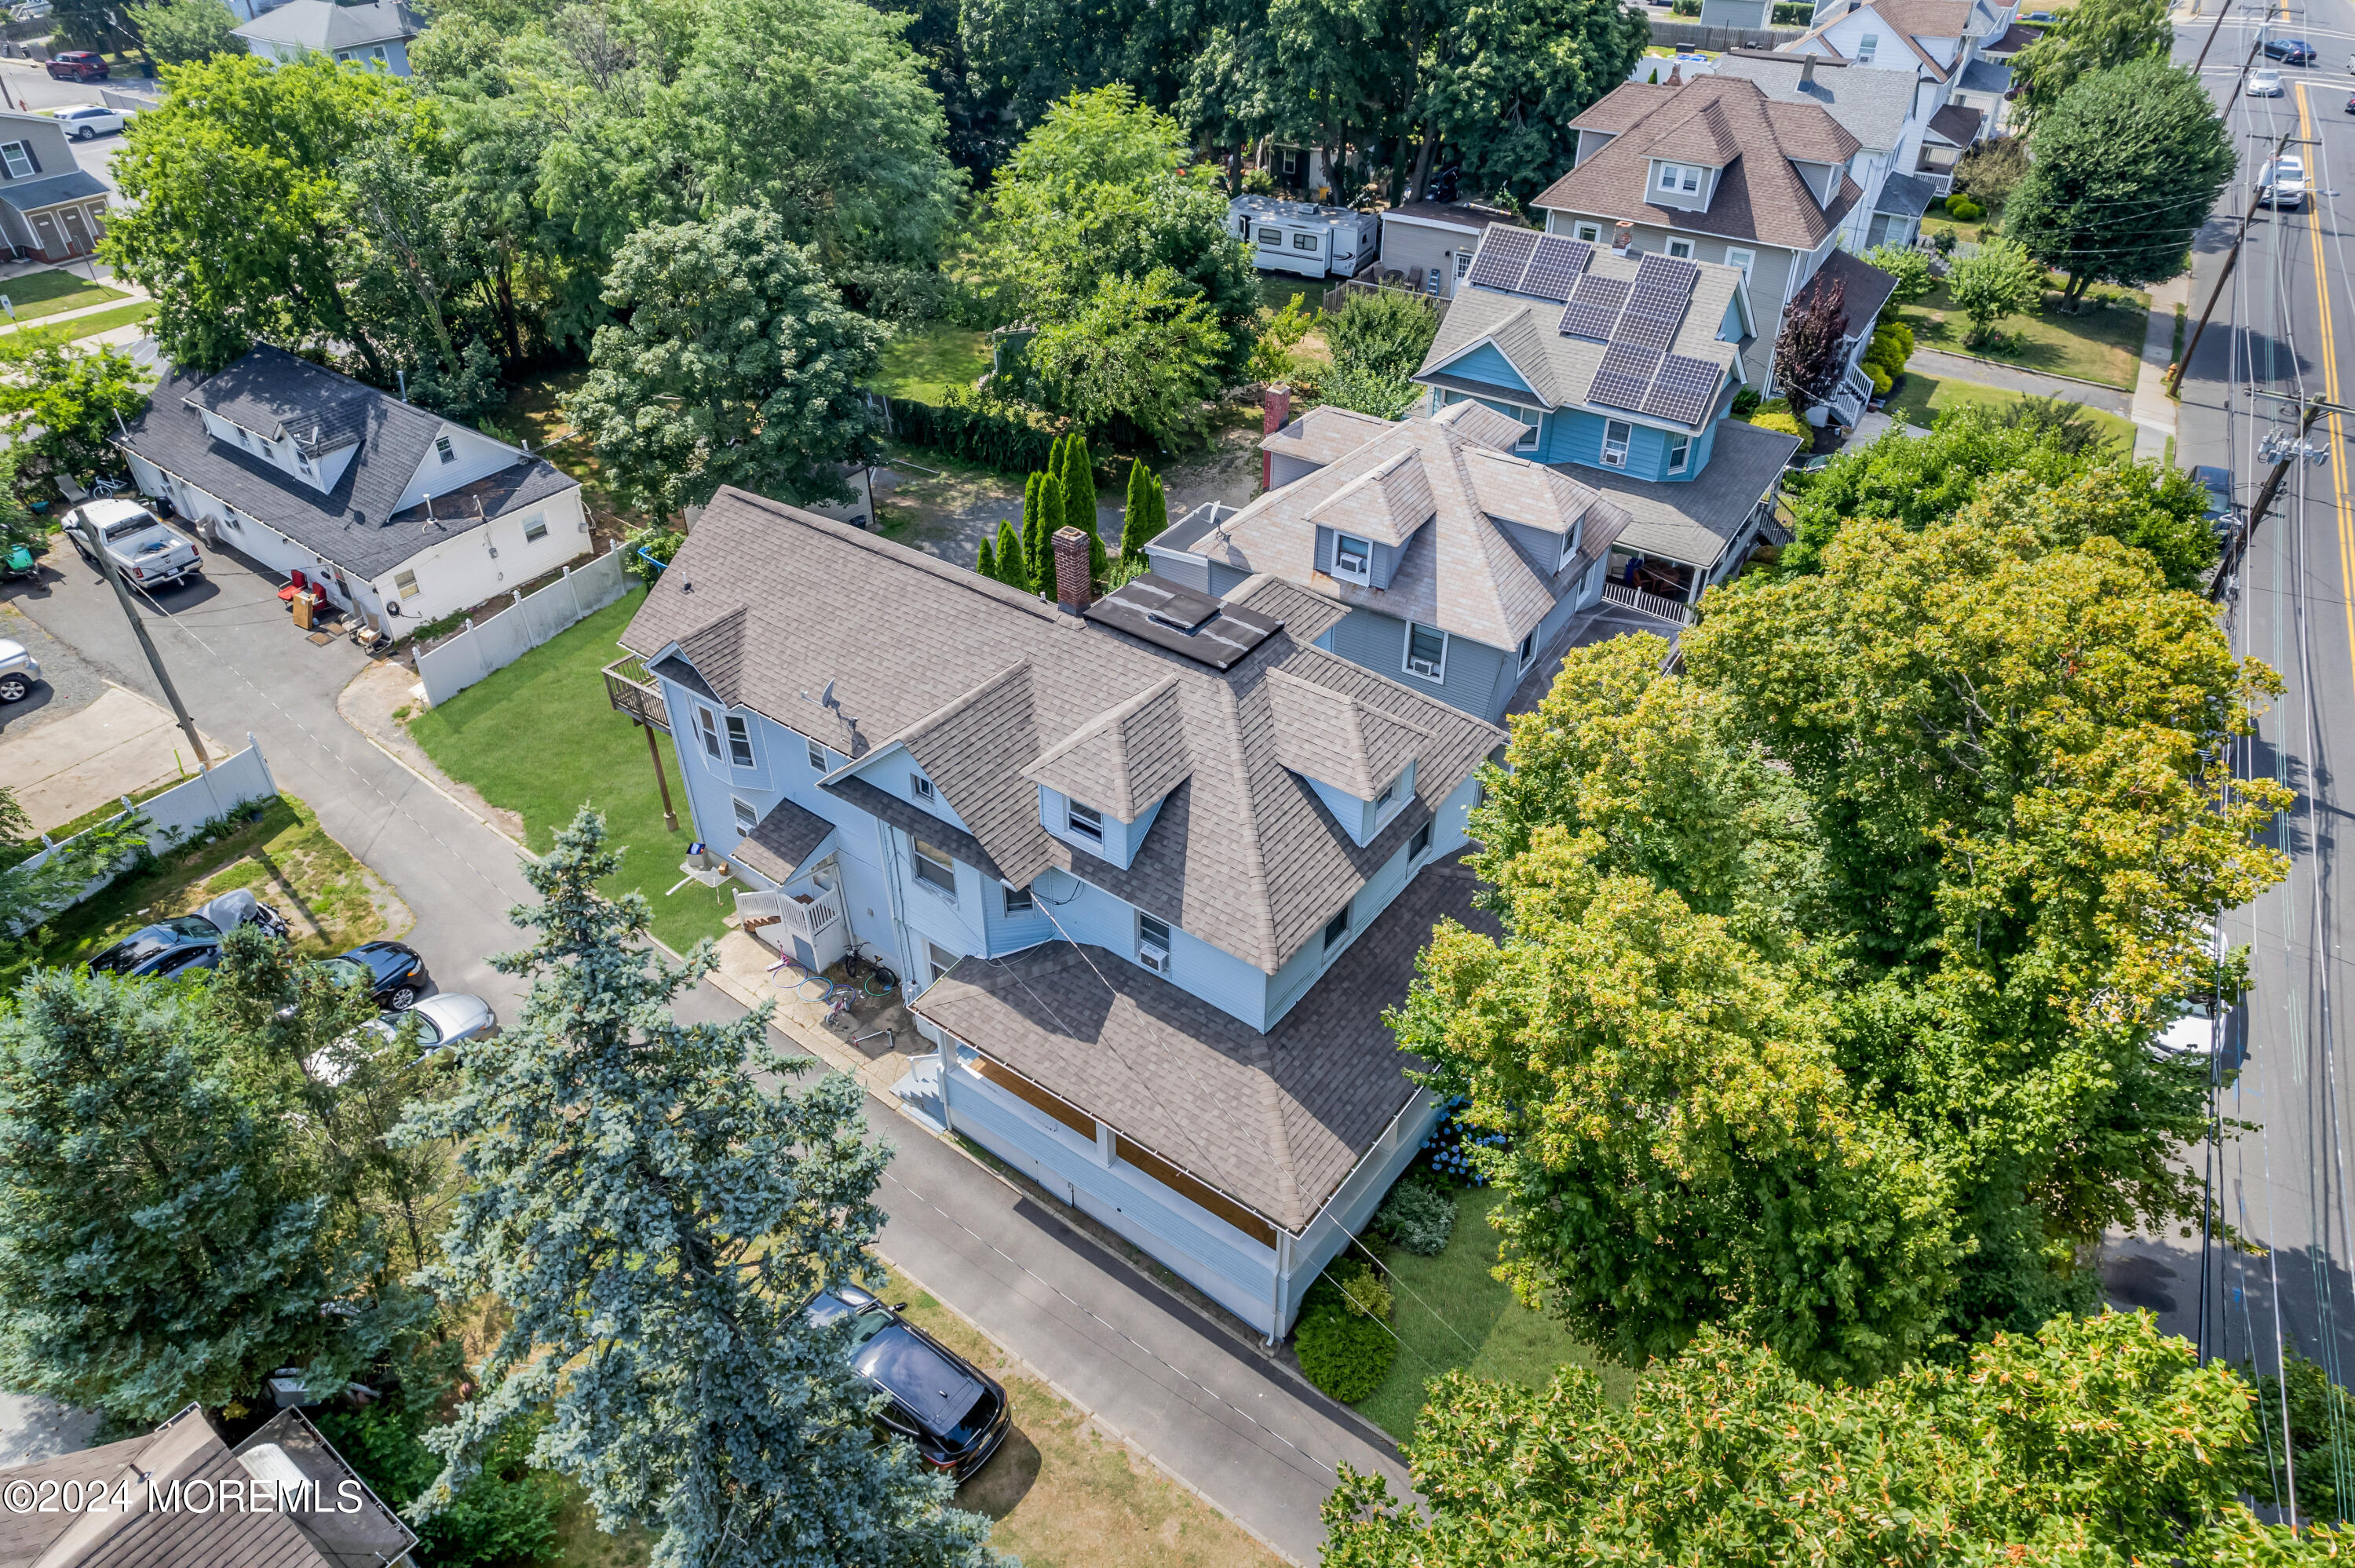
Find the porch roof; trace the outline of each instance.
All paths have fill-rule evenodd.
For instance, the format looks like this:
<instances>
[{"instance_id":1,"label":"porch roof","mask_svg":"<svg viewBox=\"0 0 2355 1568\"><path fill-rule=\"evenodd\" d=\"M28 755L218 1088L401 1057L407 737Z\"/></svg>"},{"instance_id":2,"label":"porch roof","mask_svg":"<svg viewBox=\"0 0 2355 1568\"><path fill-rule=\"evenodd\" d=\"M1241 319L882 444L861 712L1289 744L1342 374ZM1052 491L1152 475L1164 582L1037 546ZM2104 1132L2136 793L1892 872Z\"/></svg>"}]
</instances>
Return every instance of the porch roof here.
<instances>
[{"instance_id":1,"label":"porch roof","mask_svg":"<svg viewBox=\"0 0 2355 1568\"><path fill-rule=\"evenodd\" d=\"M109 194L105 185L85 170L77 169L20 184L0 185L0 203L23 215L69 202Z\"/></svg>"},{"instance_id":2,"label":"porch roof","mask_svg":"<svg viewBox=\"0 0 2355 1568\"><path fill-rule=\"evenodd\" d=\"M798 874L803 867L818 856L836 830L834 824L788 799L781 799L759 821L750 835L740 842L732 859L781 887Z\"/></svg>"},{"instance_id":3,"label":"porch roof","mask_svg":"<svg viewBox=\"0 0 2355 1568\"><path fill-rule=\"evenodd\" d=\"M1738 535L1759 501L1770 492L1800 440L1731 418L1719 421L1709 462L1693 480L1671 483L1633 479L1616 471L1576 466L1566 471L1602 490L1624 507L1632 519L1616 541L1621 549L1709 569L1714 566Z\"/></svg>"}]
</instances>

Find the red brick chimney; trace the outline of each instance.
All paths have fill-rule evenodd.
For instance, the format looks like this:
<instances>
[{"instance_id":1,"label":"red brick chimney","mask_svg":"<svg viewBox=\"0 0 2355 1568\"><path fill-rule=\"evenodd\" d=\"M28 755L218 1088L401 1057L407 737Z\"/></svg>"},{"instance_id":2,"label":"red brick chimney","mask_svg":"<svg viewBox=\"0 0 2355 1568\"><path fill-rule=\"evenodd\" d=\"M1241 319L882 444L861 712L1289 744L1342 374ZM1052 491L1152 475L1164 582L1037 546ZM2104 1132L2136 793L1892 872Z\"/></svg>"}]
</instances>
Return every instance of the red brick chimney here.
<instances>
[{"instance_id":1,"label":"red brick chimney","mask_svg":"<svg viewBox=\"0 0 2355 1568\"><path fill-rule=\"evenodd\" d=\"M1681 65L1679 61L1672 64L1670 74L1665 84L1671 87L1681 87L1685 84L1681 75Z\"/></svg>"},{"instance_id":2,"label":"red brick chimney","mask_svg":"<svg viewBox=\"0 0 2355 1568\"><path fill-rule=\"evenodd\" d=\"M1271 383L1263 391L1263 435L1273 435L1288 423L1293 392L1287 385ZM1263 452L1263 491L1272 488L1273 452Z\"/></svg>"},{"instance_id":3,"label":"red brick chimney","mask_svg":"<svg viewBox=\"0 0 2355 1568\"><path fill-rule=\"evenodd\" d=\"M1632 243L1632 220L1622 219L1615 224L1613 239L1613 251L1623 256L1629 252Z\"/></svg>"},{"instance_id":4,"label":"red brick chimney","mask_svg":"<svg viewBox=\"0 0 2355 1568\"><path fill-rule=\"evenodd\" d=\"M1052 537L1057 604L1074 614L1083 611L1093 599L1087 535L1074 526L1063 526Z\"/></svg>"}]
</instances>

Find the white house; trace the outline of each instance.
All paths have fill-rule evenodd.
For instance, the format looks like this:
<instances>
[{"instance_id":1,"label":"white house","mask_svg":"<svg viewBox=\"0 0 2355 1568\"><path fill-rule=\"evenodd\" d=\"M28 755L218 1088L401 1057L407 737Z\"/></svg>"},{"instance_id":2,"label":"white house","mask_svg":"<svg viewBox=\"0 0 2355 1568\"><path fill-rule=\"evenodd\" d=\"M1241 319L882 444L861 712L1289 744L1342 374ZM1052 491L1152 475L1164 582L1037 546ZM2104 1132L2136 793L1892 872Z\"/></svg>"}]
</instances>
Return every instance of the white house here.
<instances>
[{"instance_id":1,"label":"white house","mask_svg":"<svg viewBox=\"0 0 2355 1568\"><path fill-rule=\"evenodd\" d=\"M165 497L211 537L271 569L321 583L337 607L365 614L392 633L462 610L556 569L591 548L579 483L542 459L274 347L259 345L214 376L173 373L155 389L147 409L116 439L144 494Z\"/></svg>"},{"instance_id":2,"label":"white house","mask_svg":"<svg viewBox=\"0 0 2355 1568\"><path fill-rule=\"evenodd\" d=\"M1810 30L1778 52L1796 57L1814 55L1858 68L1898 73L1913 82L1916 95L1906 141L1898 150L1892 168L1931 183L1937 196L1948 194L1955 164L1970 146L1992 133L2011 79L2007 61L2029 38L2012 24L2012 6L1991 5L1988 0L1818 0Z\"/></svg>"}]
</instances>

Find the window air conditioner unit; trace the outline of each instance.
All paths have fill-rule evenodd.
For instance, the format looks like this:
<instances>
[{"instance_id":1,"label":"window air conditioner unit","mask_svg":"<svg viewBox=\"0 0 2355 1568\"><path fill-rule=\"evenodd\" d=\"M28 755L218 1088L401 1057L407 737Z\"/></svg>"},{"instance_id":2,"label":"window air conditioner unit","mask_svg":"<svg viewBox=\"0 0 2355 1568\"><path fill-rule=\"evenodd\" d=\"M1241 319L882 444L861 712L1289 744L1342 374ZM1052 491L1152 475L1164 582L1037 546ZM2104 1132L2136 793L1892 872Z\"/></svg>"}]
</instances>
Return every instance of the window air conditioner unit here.
<instances>
[{"instance_id":1,"label":"window air conditioner unit","mask_svg":"<svg viewBox=\"0 0 2355 1568\"><path fill-rule=\"evenodd\" d=\"M1167 974L1169 964L1169 954L1167 948L1150 944L1141 944L1138 950L1139 961L1152 972L1164 975Z\"/></svg>"},{"instance_id":2,"label":"window air conditioner unit","mask_svg":"<svg viewBox=\"0 0 2355 1568\"><path fill-rule=\"evenodd\" d=\"M1441 667L1437 664L1424 660L1410 658L1409 666L1412 672L1426 678L1436 680L1441 678Z\"/></svg>"}]
</instances>

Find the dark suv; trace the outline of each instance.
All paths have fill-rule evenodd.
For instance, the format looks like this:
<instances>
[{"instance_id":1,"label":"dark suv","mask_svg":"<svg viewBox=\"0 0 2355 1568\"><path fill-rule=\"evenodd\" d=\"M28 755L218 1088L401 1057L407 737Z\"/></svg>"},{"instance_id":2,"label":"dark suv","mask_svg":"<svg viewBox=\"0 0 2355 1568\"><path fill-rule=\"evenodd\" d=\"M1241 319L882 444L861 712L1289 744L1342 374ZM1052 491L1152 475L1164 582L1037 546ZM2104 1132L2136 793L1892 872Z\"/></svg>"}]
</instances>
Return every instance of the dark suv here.
<instances>
[{"instance_id":1,"label":"dark suv","mask_svg":"<svg viewBox=\"0 0 2355 1568\"><path fill-rule=\"evenodd\" d=\"M2299 38L2275 38L2264 41L2263 48L2266 56L2295 67L2312 64L2318 57L2317 52L2310 43Z\"/></svg>"},{"instance_id":2,"label":"dark suv","mask_svg":"<svg viewBox=\"0 0 2355 1568\"><path fill-rule=\"evenodd\" d=\"M47 73L54 79L89 81L109 79L110 67L102 56L90 51L66 51L56 56L47 63Z\"/></svg>"},{"instance_id":3,"label":"dark suv","mask_svg":"<svg viewBox=\"0 0 2355 1568\"><path fill-rule=\"evenodd\" d=\"M1009 1406L1002 1385L901 1318L899 1310L858 1287L845 1284L815 1295L804 1309L813 1324L847 1323L853 1366L890 1400L879 1417L888 1431L914 1444L929 1464L962 1482L987 1463L1010 1426Z\"/></svg>"}]
</instances>

